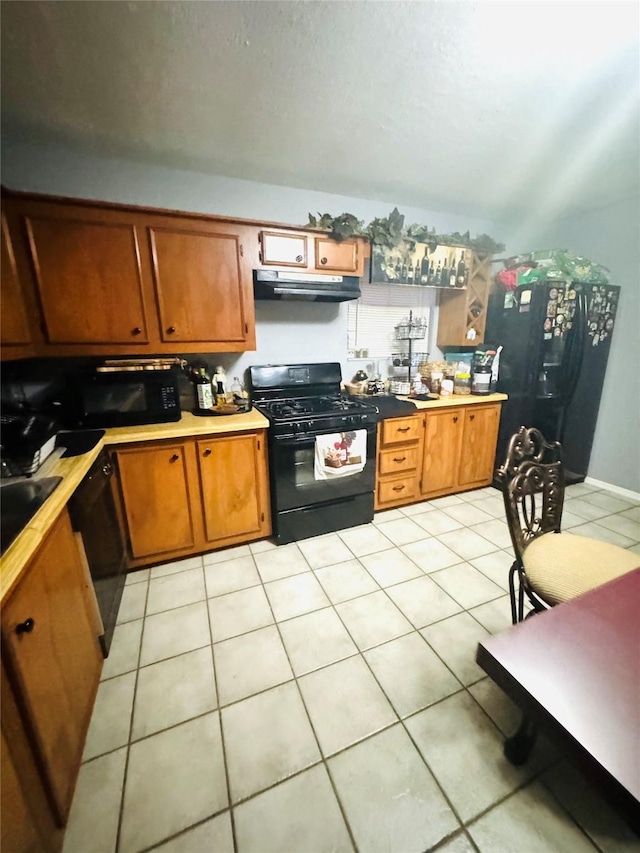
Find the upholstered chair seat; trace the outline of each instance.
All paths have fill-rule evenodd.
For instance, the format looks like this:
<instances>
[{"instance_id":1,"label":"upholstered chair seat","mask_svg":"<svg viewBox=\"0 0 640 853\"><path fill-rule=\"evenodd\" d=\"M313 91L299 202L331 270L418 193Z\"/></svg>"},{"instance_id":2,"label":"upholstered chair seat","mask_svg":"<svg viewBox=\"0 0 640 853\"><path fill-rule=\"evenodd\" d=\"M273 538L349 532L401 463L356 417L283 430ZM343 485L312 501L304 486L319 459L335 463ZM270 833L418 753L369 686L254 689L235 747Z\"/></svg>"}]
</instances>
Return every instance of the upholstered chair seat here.
<instances>
[{"instance_id":1,"label":"upholstered chair seat","mask_svg":"<svg viewBox=\"0 0 640 853\"><path fill-rule=\"evenodd\" d=\"M568 533L548 533L530 541L523 553L524 571L533 592L547 604L552 606L576 597L616 578L638 567L640 560L638 555L612 544Z\"/></svg>"}]
</instances>

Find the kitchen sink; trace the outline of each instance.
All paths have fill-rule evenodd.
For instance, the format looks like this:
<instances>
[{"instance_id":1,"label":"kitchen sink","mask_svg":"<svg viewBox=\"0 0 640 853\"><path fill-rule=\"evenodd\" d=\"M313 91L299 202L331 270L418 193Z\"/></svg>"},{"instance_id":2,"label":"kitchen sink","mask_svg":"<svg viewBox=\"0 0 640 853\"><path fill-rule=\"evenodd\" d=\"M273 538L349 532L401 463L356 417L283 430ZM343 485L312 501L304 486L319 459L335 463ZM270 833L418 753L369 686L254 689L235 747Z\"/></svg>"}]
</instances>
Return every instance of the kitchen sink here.
<instances>
[{"instance_id":1,"label":"kitchen sink","mask_svg":"<svg viewBox=\"0 0 640 853\"><path fill-rule=\"evenodd\" d=\"M57 487L61 481L62 477L46 477L27 481L23 479L17 482L3 480L0 491L0 554L3 554Z\"/></svg>"}]
</instances>

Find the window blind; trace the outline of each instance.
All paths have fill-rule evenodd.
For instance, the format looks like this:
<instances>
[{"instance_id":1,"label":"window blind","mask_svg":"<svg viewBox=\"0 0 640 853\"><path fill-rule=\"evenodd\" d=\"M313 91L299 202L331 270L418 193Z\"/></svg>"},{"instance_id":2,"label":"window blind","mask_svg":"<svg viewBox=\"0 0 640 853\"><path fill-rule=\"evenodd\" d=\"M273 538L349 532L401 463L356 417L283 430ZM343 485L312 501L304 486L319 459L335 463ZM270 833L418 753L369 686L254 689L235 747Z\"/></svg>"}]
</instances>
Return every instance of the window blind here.
<instances>
[{"instance_id":1,"label":"window blind","mask_svg":"<svg viewBox=\"0 0 640 853\"><path fill-rule=\"evenodd\" d=\"M424 340L414 340L411 347L415 351L424 350L428 340L428 325L432 295L414 286L361 285L361 296L358 300L350 302L348 308L348 350L351 357L355 356L356 351L366 350L369 358L388 358L395 352L406 352L408 348L408 341L398 341L395 336L395 327L412 312L414 318L425 318L427 328Z\"/></svg>"}]
</instances>

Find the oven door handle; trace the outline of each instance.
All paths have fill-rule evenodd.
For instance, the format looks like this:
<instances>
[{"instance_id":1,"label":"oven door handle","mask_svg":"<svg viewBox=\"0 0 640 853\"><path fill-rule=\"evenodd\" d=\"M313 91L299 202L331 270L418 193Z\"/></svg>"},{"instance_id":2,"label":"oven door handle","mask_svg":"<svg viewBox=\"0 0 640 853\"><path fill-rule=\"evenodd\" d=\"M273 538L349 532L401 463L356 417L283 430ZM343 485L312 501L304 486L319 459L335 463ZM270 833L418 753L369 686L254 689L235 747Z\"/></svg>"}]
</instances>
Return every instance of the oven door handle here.
<instances>
[{"instance_id":1,"label":"oven door handle","mask_svg":"<svg viewBox=\"0 0 640 853\"><path fill-rule=\"evenodd\" d=\"M315 432L309 432L296 436L286 435L288 436L272 436L272 440L280 446L287 444L295 444L308 443L318 437L324 435L330 435L341 431L332 429L330 430ZM362 429L366 430L368 436L375 432L377 426L373 425L366 425L368 426L355 427L354 430Z\"/></svg>"}]
</instances>

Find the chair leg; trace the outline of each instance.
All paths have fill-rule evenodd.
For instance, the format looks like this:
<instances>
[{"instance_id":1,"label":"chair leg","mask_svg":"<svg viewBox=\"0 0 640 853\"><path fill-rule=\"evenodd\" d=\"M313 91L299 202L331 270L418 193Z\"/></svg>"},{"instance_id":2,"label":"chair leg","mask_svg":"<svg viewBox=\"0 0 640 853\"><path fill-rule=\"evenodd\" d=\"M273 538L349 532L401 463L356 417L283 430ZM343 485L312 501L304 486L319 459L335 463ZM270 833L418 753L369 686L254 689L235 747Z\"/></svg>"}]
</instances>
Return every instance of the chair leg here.
<instances>
[{"instance_id":1,"label":"chair leg","mask_svg":"<svg viewBox=\"0 0 640 853\"><path fill-rule=\"evenodd\" d=\"M524 618L524 589L521 577L520 580L518 594L518 622L522 622Z\"/></svg>"},{"instance_id":2,"label":"chair leg","mask_svg":"<svg viewBox=\"0 0 640 853\"><path fill-rule=\"evenodd\" d=\"M531 752L537 737L537 729L528 714L524 713L519 727L515 734L505 740L503 752L505 756L511 764L518 766L526 762Z\"/></svg>"},{"instance_id":3,"label":"chair leg","mask_svg":"<svg viewBox=\"0 0 640 853\"><path fill-rule=\"evenodd\" d=\"M509 573L509 585L512 620L512 624L517 624L516 600L515 591L515 576L518 566L517 562L514 562Z\"/></svg>"}]
</instances>

